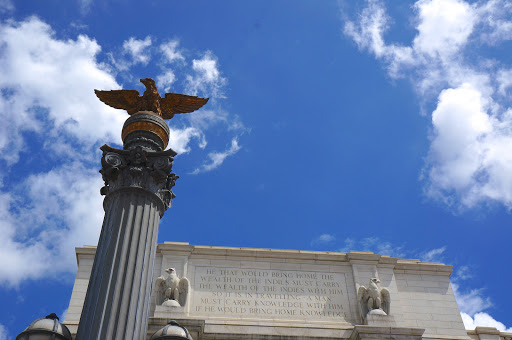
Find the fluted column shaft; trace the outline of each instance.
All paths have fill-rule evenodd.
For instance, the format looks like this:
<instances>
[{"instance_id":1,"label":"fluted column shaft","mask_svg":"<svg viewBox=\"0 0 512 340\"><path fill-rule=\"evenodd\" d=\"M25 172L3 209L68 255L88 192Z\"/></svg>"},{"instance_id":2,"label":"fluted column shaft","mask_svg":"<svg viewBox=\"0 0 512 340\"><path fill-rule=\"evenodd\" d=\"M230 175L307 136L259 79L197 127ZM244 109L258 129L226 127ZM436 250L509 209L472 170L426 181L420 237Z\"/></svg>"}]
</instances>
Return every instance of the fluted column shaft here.
<instances>
[{"instance_id":1,"label":"fluted column shaft","mask_svg":"<svg viewBox=\"0 0 512 340\"><path fill-rule=\"evenodd\" d=\"M105 199L105 215L101 234L88 288L87 295L93 297L87 299L84 305L77 338L82 340L103 339L146 339L148 312L152 285L153 269L160 216L163 208L160 200L152 193L140 188L125 188L112 193Z\"/></svg>"}]
</instances>

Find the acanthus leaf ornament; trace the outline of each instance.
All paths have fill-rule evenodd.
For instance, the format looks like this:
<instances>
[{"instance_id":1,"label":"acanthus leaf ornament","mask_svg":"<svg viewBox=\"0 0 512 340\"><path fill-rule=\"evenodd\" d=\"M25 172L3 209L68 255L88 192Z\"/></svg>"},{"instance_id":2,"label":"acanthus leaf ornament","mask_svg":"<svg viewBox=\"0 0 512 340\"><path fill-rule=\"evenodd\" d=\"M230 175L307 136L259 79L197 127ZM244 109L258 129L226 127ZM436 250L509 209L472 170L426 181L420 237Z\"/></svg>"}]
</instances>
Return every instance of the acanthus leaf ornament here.
<instances>
[{"instance_id":1,"label":"acanthus leaf ornament","mask_svg":"<svg viewBox=\"0 0 512 340\"><path fill-rule=\"evenodd\" d=\"M139 187L152 192L159 197L162 202L165 209L169 208L172 200L175 196L171 189L174 186L176 179L180 177L171 172L174 158L176 152L171 149L157 152L148 152L142 148L138 147L130 150L124 150L113 148L107 145L103 145L100 149L104 152L101 162L102 166L101 172L105 185L100 191L102 195L106 195L118 189L125 187Z\"/></svg>"}]
</instances>

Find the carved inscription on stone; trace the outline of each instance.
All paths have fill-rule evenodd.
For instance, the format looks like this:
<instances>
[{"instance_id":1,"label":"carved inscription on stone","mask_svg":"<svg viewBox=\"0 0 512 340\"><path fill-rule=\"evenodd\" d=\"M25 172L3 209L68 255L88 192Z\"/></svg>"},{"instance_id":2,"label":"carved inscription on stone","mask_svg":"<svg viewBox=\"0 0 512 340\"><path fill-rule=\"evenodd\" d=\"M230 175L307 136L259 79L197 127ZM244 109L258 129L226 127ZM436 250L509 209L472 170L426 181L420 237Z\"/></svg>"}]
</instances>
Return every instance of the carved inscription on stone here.
<instances>
[{"instance_id":1,"label":"carved inscription on stone","mask_svg":"<svg viewBox=\"0 0 512 340\"><path fill-rule=\"evenodd\" d=\"M190 312L195 314L249 318L295 319L320 319L343 320L350 314L344 273L337 273L256 269L196 267L195 271L193 305Z\"/></svg>"}]
</instances>

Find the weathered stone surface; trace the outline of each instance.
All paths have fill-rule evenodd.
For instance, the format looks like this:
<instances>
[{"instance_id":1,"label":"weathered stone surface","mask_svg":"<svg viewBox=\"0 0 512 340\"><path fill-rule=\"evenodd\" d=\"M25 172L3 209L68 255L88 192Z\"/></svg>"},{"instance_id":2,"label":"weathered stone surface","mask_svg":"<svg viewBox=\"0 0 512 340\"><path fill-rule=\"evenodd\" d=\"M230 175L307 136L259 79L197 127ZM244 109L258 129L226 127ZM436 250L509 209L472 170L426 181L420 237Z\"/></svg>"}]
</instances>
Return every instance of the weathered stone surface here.
<instances>
[{"instance_id":1,"label":"weathered stone surface","mask_svg":"<svg viewBox=\"0 0 512 340\"><path fill-rule=\"evenodd\" d=\"M417 328L393 327L388 327L366 326L358 325L354 327L354 330L349 340L364 340L368 339L377 340L389 339L398 340L421 340L425 329Z\"/></svg>"},{"instance_id":2,"label":"weathered stone surface","mask_svg":"<svg viewBox=\"0 0 512 340\"><path fill-rule=\"evenodd\" d=\"M193 286L194 294L191 308L193 314L207 316L244 318L305 320L329 320L335 322L346 322L345 318L351 313L347 298L347 293L344 274L337 273L306 271L275 270L254 268L241 268L241 262L239 267L208 267L196 266L193 277Z\"/></svg>"},{"instance_id":3,"label":"weathered stone surface","mask_svg":"<svg viewBox=\"0 0 512 340\"><path fill-rule=\"evenodd\" d=\"M493 327L477 327L473 330L468 331L468 335L474 340L508 340L512 339L512 332L501 332L497 329Z\"/></svg>"},{"instance_id":4,"label":"weathered stone surface","mask_svg":"<svg viewBox=\"0 0 512 340\"><path fill-rule=\"evenodd\" d=\"M364 321L365 325L381 327L396 327L396 322L394 317L395 316L378 313L381 310L376 309L372 311L368 313ZM374 311L376 311L377 313L373 312Z\"/></svg>"}]
</instances>

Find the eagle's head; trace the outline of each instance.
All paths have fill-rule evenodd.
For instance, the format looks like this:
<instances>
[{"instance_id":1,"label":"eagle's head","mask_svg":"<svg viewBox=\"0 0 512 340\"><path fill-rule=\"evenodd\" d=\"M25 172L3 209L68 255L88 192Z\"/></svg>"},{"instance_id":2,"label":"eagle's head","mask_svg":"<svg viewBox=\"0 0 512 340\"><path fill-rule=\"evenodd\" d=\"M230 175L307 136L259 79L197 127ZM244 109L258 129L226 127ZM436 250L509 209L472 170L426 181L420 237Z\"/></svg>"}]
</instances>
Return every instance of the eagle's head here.
<instances>
[{"instance_id":1,"label":"eagle's head","mask_svg":"<svg viewBox=\"0 0 512 340\"><path fill-rule=\"evenodd\" d=\"M169 268L165 270L166 273L171 274L176 271L175 268Z\"/></svg>"},{"instance_id":2,"label":"eagle's head","mask_svg":"<svg viewBox=\"0 0 512 340\"><path fill-rule=\"evenodd\" d=\"M371 281L377 284L381 282L380 281L378 278L372 278Z\"/></svg>"},{"instance_id":3,"label":"eagle's head","mask_svg":"<svg viewBox=\"0 0 512 340\"><path fill-rule=\"evenodd\" d=\"M149 78L143 78L139 80L141 81L140 82L144 84L146 87L147 88L155 87L156 89L155 81L153 79Z\"/></svg>"}]
</instances>

